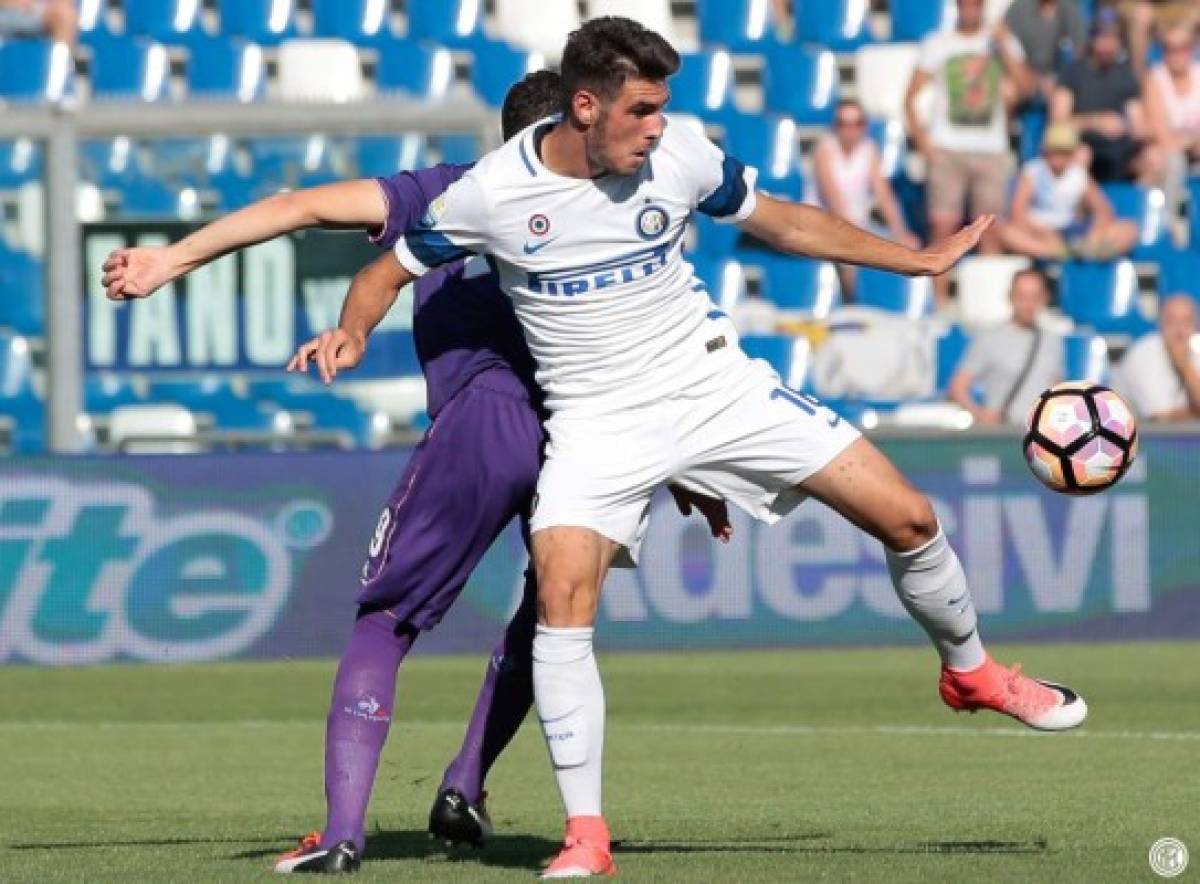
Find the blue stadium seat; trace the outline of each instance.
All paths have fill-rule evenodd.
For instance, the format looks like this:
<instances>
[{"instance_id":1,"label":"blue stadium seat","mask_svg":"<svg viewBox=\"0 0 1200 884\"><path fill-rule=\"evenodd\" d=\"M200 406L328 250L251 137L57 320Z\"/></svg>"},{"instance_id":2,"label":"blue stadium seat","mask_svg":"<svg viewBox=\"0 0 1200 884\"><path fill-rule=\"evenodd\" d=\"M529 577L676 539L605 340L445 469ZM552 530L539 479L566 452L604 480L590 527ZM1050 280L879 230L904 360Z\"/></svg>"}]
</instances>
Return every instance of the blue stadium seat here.
<instances>
[{"instance_id":1,"label":"blue stadium seat","mask_svg":"<svg viewBox=\"0 0 1200 884\"><path fill-rule=\"evenodd\" d=\"M43 449L44 435L44 405L35 394L32 381L33 369L29 341L20 335L0 334L0 421L8 425L13 449L20 452L35 452Z\"/></svg>"},{"instance_id":2,"label":"blue stadium seat","mask_svg":"<svg viewBox=\"0 0 1200 884\"><path fill-rule=\"evenodd\" d=\"M1046 107L1042 105L1022 111L1018 116L1020 127L1018 147L1018 159L1020 163L1026 162L1040 155L1045 131L1048 123Z\"/></svg>"},{"instance_id":3,"label":"blue stadium seat","mask_svg":"<svg viewBox=\"0 0 1200 884\"><path fill-rule=\"evenodd\" d=\"M933 305L931 280L927 277L911 278L870 268L861 268L858 273L856 300L859 305L872 307L915 318L931 314Z\"/></svg>"},{"instance_id":4,"label":"blue stadium seat","mask_svg":"<svg viewBox=\"0 0 1200 884\"><path fill-rule=\"evenodd\" d=\"M740 232L736 225L716 222L710 216L697 212L691 216L696 229L696 250L706 255L721 258L733 255L736 250Z\"/></svg>"},{"instance_id":5,"label":"blue stadium seat","mask_svg":"<svg viewBox=\"0 0 1200 884\"><path fill-rule=\"evenodd\" d=\"M489 44L482 30L483 16L483 3L478 0L409 0L407 7L408 39L430 41L453 47L469 47L474 50ZM515 80L508 80L509 85Z\"/></svg>"},{"instance_id":6,"label":"blue stadium seat","mask_svg":"<svg viewBox=\"0 0 1200 884\"><path fill-rule=\"evenodd\" d=\"M796 125L790 118L767 115L740 115L737 119L726 126L726 148L728 153L748 165L758 169L758 187L767 192L798 200L803 190Z\"/></svg>"},{"instance_id":7,"label":"blue stadium seat","mask_svg":"<svg viewBox=\"0 0 1200 884\"><path fill-rule=\"evenodd\" d=\"M201 412L212 417L216 429L223 430L249 431L263 433L289 433L293 425L289 412L247 399L223 399L209 403Z\"/></svg>"},{"instance_id":8,"label":"blue stadium seat","mask_svg":"<svg viewBox=\"0 0 1200 884\"><path fill-rule=\"evenodd\" d=\"M390 3L386 0L312 0L314 35L320 37L334 37L348 40L358 45L376 47L393 39L389 19Z\"/></svg>"},{"instance_id":9,"label":"blue stadium seat","mask_svg":"<svg viewBox=\"0 0 1200 884\"><path fill-rule=\"evenodd\" d=\"M443 47L434 47L399 41L391 41L381 50L376 76L377 87L383 92L399 90L414 98L432 102L444 101L453 82L454 68L451 52ZM505 81L504 89L511 85L511 81Z\"/></svg>"},{"instance_id":10,"label":"blue stadium seat","mask_svg":"<svg viewBox=\"0 0 1200 884\"><path fill-rule=\"evenodd\" d=\"M358 447L371 447L375 432L374 415L361 410L353 401L328 394L319 394L306 397L294 396L282 405L297 418L297 425L307 424L316 430L346 433Z\"/></svg>"},{"instance_id":11,"label":"blue stadium seat","mask_svg":"<svg viewBox=\"0 0 1200 884\"><path fill-rule=\"evenodd\" d=\"M1107 381L1110 369L1109 349L1106 340L1098 335L1074 333L1064 337L1064 355L1063 378L1070 380L1086 380L1099 383Z\"/></svg>"},{"instance_id":12,"label":"blue stadium seat","mask_svg":"<svg viewBox=\"0 0 1200 884\"><path fill-rule=\"evenodd\" d=\"M133 219L174 219L184 216L184 196L180 188L156 178L140 177L131 179L120 186L118 194L121 216Z\"/></svg>"},{"instance_id":13,"label":"blue stadium seat","mask_svg":"<svg viewBox=\"0 0 1200 884\"><path fill-rule=\"evenodd\" d=\"M7 400L33 395L33 366L30 342L24 336L10 333L0 333L0 399Z\"/></svg>"},{"instance_id":14,"label":"blue stadium seat","mask_svg":"<svg viewBox=\"0 0 1200 884\"><path fill-rule=\"evenodd\" d=\"M872 42L874 38L869 28L870 10L870 0L797 0L794 13L795 19L796 39L801 42L819 45L839 53L852 52Z\"/></svg>"},{"instance_id":15,"label":"blue stadium seat","mask_svg":"<svg viewBox=\"0 0 1200 884\"><path fill-rule=\"evenodd\" d=\"M386 136L373 136L361 137L356 140L354 149L359 177L388 177L402 170L415 169L425 165L426 141L423 135L414 133L398 137Z\"/></svg>"},{"instance_id":16,"label":"blue stadium seat","mask_svg":"<svg viewBox=\"0 0 1200 884\"><path fill-rule=\"evenodd\" d=\"M8 189L17 188L28 182L40 180L43 166L43 152L39 142L27 137L9 141L0 141L0 189Z\"/></svg>"},{"instance_id":17,"label":"blue stadium seat","mask_svg":"<svg viewBox=\"0 0 1200 884\"><path fill-rule=\"evenodd\" d=\"M746 335L741 338L741 344L744 351L752 358L765 360L775 369L786 386L796 390L804 390L808 384L811 352L811 345L807 338L782 335Z\"/></svg>"},{"instance_id":18,"label":"blue stadium seat","mask_svg":"<svg viewBox=\"0 0 1200 884\"><path fill-rule=\"evenodd\" d=\"M45 282L43 264L27 253L10 249L7 245L0 245L0 328L22 335L41 337L45 332Z\"/></svg>"},{"instance_id":19,"label":"blue stadium seat","mask_svg":"<svg viewBox=\"0 0 1200 884\"><path fill-rule=\"evenodd\" d=\"M1159 255L1159 296L1167 296L1177 293L1187 293L1200 303L1200 253L1189 251L1168 250Z\"/></svg>"},{"instance_id":20,"label":"blue stadium seat","mask_svg":"<svg viewBox=\"0 0 1200 884\"><path fill-rule=\"evenodd\" d=\"M961 326L954 325L937 338L936 345L935 394L942 395L948 389L949 383L969 345L970 339Z\"/></svg>"},{"instance_id":21,"label":"blue stadium seat","mask_svg":"<svg viewBox=\"0 0 1200 884\"><path fill-rule=\"evenodd\" d=\"M761 51L764 45L774 39L770 6L770 0L697 0L696 9L701 42L707 46L724 46L735 51Z\"/></svg>"},{"instance_id":22,"label":"blue stadium seat","mask_svg":"<svg viewBox=\"0 0 1200 884\"><path fill-rule=\"evenodd\" d=\"M1109 199L1118 217L1131 220L1138 226L1139 236L1132 256L1138 260L1156 260L1163 252L1172 249L1165 195L1161 189L1144 187L1130 183L1104 184L1102 188Z\"/></svg>"},{"instance_id":23,"label":"blue stadium seat","mask_svg":"<svg viewBox=\"0 0 1200 884\"><path fill-rule=\"evenodd\" d=\"M835 56L828 51L792 45L783 45L772 48L766 55L767 63L763 72L765 95L765 104L768 109L787 114L800 124L828 126L833 122L840 89L840 76Z\"/></svg>"},{"instance_id":24,"label":"blue stadium seat","mask_svg":"<svg viewBox=\"0 0 1200 884\"><path fill-rule=\"evenodd\" d=\"M206 36L201 19L201 4L195 0L123 0L125 16L125 32L126 36L141 37L172 45L189 45L194 40Z\"/></svg>"},{"instance_id":25,"label":"blue stadium seat","mask_svg":"<svg viewBox=\"0 0 1200 884\"><path fill-rule=\"evenodd\" d=\"M465 134L457 135L442 135L437 137L434 142L438 157L440 162L454 164L471 164L476 162L482 155L480 143L477 136Z\"/></svg>"},{"instance_id":26,"label":"blue stadium seat","mask_svg":"<svg viewBox=\"0 0 1200 884\"><path fill-rule=\"evenodd\" d=\"M93 96L98 99L133 100L156 102L167 99L169 83L169 59L165 46L158 42L129 38L116 38L94 47L91 76Z\"/></svg>"},{"instance_id":27,"label":"blue stadium seat","mask_svg":"<svg viewBox=\"0 0 1200 884\"><path fill-rule=\"evenodd\" d=\"M1154 325L1140 315L1138 307L1139 290L1136 270L1130 260L1120 260L1112 263L1091 263L1069 262L1063 265L1059 288L1060 306L1065 314L1079 324L1101 334L1139 335L1151 329Z\"/></svg>"},{"instance_id":28,"label":"blue stadium seat","mask_svg":"<svg viewBox=\"0 0 1200 884\"><path fill-rule=\"evenodd\" d=\"M680 71L670 80L672 112L692 114L706 120L720 120L736 111L734 74L731 56L726 50L719 50L682 54Z\"/></svg>"},{"instance_id":29,"label":"blue stadium seat","mask_svg":"<svg viewBox=\"0 0 1200 884\"><path fill-rule=\"evenodd\" d=\"M763 271L763 294L781 310L801 312L823 319L841 303L841 288L835 266L830 263L769 253L764 253L761 260Z\"/></svg>"},{"instance_id":30,"label":"blue stadium seat","mask_svg":"<svg viewBox=\"0 0 1200 884\"><path fill-rule=\"evenodd\" d=\"M696 277L703 283L711 298L723 311L731 312L746 295L745 272L740 262L730 258L718 258L700 253L686 255L686 259L692 266Z\"/></svg>"},{"instance_id":31,"label":"blue stadium seat","mask_svg":"<svg viewBox=\"0 0 1200 884\"><path fill-rule=\"evenodd\" d=\"M372 346L367 352L361 364L356 370L361 377L382 378L410 378L422 376L422 369L417 356L413 333L408 330L386 330L375 332L372 337Z\"/></svg>"},{"instance_id":32,"label":"blue stadium seat","mask_svg":"<svg viewBox=\"0 0 1200 884\"><path fill-rule=\"evenodd\" d=\"M139 403L143 400L129 379L123 376L104 373L87 374L84 389L84 402L85 410L90 413L107 413L118 407Z\"/></svg>"},{"instance_id":33,"label":"blue stadium seat","mask_svg":"<svg viewBox=\"0 0 1200 884\"><path fill-rule=\"evenodd\" d=\"M252 176L259 181L258 188L271 193L283 187L301 187L330 182L339 179L334 167L333 154L329 139L323 135L313 135L308 137L267 137L253 139L247 143L253 166Z\"/></svg>"},{"instance_id":34,"label":"blue stadium seat","mask_svg":"<svg viewBox=\"0 0 1200 884\"><path fill-rule=\"evenodd\" d=\"M478 43L473 50L473 63L471 71L472 84L476 92L485 103L494 108L501 107L510 86L521 79L525 74L542 66L540 54L513 47L504 42Z\"/></svg>"},{"instance_id":35,"label":"blue stadium seat","mask_svg":"<svg viewBox=\"0 0 1200 884\"><path fill-rule=\"evenodd\" d=\"M221 34L226 37L236 37L267 46L275 46L284 40L299 36L296 21L296 0L220 0L219 7Z\"/></svg>"},{"instance_id":36,"label":"blue stadium seat","mask_svg":"<svg viewBox=\"0 0 1200 884\"><path fill-rule=\"evenodd\" d=\"M74 86L72 61L69 46L39 39L22 39L0 44L0 98L13 102L56 102L71 94Z\"/></svg>"},{"instance_id":37,"label":"blue stadium seat","mask_svg":"<svg viewBox=\"0 0 1200 884\"><path fill-rule=\"evenodd\" d=\"M218 38L209 38L192 44L187 70L188 95L193 99L200 98L252 102L262 98L266 89L266 69L262 50L257 44Z\"/></svg>"},{"instance_id":38,"label":"blue stadium seat","mask_svg":"<svg viewBox=\"0 0 1200 884\"><path fill-rule=\"evenodd\" d=\"M949 23L948 6L941 0L889 0L892 28L891 41L896 42L911 42L918 41Z\"/></svg>"},{"instance_id":39,"label":"blue stadium seat","mask_svg":"<svg viewBox=\"0 0 1200 884\"><path fill-rule=\"evenodd\" d=\"M230 378L218 375L204 375L204 376L175 379L158 380L150 384L148 400L155 402L171 402L185 407L194 412L213 414L226 406L237 408L237 403L249 401L238 395Z\"/></svg>"}]
</instances>

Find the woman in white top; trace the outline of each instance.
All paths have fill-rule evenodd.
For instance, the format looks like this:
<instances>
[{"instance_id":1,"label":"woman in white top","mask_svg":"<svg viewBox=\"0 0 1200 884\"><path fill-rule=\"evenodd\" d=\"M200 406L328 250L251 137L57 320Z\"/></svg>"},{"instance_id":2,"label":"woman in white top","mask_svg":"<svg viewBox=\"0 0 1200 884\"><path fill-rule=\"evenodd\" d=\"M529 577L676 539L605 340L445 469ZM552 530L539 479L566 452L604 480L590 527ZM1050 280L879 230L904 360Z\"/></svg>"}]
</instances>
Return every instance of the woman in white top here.
<instances>
[{"instance_id":1,"label":"woman in white top","mask_svg":"<svg viewBox=\"0 0 1200 884\"><path fill-rule=\"evenodd\" d=\"M883 175L879 150L867 131L867 120L863 107L855 100L842 100L836 110L833 132L820 140L813 153L813 172L806 201L819 206L861 228L880 232L911 248L920 247L920 241L907 227L897 199L888 181ZM853 268L839 267L844 297L851 298L854 279ZM872 212L877 207L886 227L886 231L878 231L872 220Z\"/></svg>"},{"instance_id":2,"label":"woman in white top","mask_svg":"<svg viewBox=\"0 0 1200 884\"><path fill-rule=\"evenodd\" d=\"M1111 203L1091 177L1080 155L1078 133L1068 124L1055 124L1048 128L1043 143L1043 155L1022 166L1008 221L1000 229L1001 240L1010 252L1045 260L1062 260L1074 257L1103 260L1128 253L1137 241L1138 230L1133 222L1116 218Z\"/></svg>"},{"instance_id":3,"label":"woman in white top","mask_svg":"<svg viewBox=\"0 0 1200 884\"><path fill-rule=\"evenodd\" d=\"M1162 37L1164 60L1153 67L1145 80L1143 98L1151 137L1167 159L1166 186L1169 207L1177 207L1181 202L1189 167L1200 161L1200 63L1195 56L1195 34L1191 24L1172 27Z\"/></svg>"}]
</instances>

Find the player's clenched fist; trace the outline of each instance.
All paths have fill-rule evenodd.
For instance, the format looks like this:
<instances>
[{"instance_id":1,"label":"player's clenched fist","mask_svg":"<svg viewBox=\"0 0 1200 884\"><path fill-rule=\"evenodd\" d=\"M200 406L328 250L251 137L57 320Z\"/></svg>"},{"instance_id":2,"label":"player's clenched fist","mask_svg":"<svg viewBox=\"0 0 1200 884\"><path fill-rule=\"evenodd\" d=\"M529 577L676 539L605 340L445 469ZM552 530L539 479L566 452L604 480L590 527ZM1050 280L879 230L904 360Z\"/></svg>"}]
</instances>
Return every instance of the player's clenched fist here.
<instances>
[{"instance_id":1,"label":"player's clenched fist","mask_svg":"<svg viewBox=\"0 0 1200 884\"><path fill-rule=\"evenodd\" d=\"M287 372L307 372L310 361L315 364L322 381L329 385L340 369L354 368L359 364L365 351L365 341L340 328L323 333L300 346L287 365Z\"/></svg>"},{"instance_id":2,"label":"player's clenched fist","mask_svg":"<svg viewBox=\"0 0 1200 884\"><path fill-rule=\"evenodd\" d=\"M102 266L103 274L101 281L110 300L127 300L147 297L173 278L170 268L167 247L118 248L111 253Z\"/></svg>"}]
</instances>

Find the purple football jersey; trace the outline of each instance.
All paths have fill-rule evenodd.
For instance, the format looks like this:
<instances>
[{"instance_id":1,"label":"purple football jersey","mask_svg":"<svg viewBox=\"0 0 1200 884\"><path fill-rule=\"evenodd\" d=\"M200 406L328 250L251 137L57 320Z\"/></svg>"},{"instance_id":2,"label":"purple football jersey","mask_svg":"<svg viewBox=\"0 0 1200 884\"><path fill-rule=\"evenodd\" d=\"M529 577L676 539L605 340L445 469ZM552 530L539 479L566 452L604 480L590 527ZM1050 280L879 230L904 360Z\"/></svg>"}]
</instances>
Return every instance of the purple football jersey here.
<instances>
[{"instance_id":1,"label":"purple football jersey","mask_svg":"<svg viewBox=\"0 0 1200 884\"><path fill-rule=\"evenodd\" d=\"M490 267L482 273L478 259L469 266L461 259L431 271L415 283L413 330L416 349L427 383L428 412L431 418L475 377L489 371L489 384L508 384L501 372L510 374L513 392L525 391L536 404L542 396L534 380L534 364L509 299L500 289L494 272ZM401 234L418 223L430 203L472 167L443 164L425 169L405 172L377 180L388 204L388 222L372 236L373 243L390 249Z\"/></svg>"}]
</instances>

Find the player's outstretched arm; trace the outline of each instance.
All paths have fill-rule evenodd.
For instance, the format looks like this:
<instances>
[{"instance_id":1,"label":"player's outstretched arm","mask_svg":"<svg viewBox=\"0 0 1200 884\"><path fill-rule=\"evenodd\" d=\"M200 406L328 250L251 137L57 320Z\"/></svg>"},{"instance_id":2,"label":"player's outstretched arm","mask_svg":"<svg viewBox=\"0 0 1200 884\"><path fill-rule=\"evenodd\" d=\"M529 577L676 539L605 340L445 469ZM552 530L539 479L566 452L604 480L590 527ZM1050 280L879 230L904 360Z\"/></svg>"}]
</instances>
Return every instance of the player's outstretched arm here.
<instances>
[{"instance_id":1,"label":"player's outstretched arm","mask_svg":"<svg viewBox=\"0 0 1200 884\"><path fill-rule=\"evenodd\" d=\"M329 385L341 369L351 369L357 366L365 353L367 338L391 307L401 289L417 278L402 266L392 252L387 252L357 273L343 306L338 328L321 334L300 346L285 369L290 372L306 372L310 362L315 364L322 381Z\"/></svg>"},{"instance_id":2,"label":"player's outstretched arm","mask_svg":"<svg viewBox=\"0 0 1200 884\"><path fill-rule=\"evenodd\" d=\"M379 185L371 179L360 179L274 195L216 220L175 243L160 247L139 247L114 250L104 263L102 281L110 300L125 300L147 297L162 286L226 254L297 230L314 227L359 228L382 226L387 220L388 207Z\"/></svg>"},{"instance_id":3,"label":"player's outstretched arm","mask_svg":"<svg viewBox=\"0 0 1200 884\"><path fill-rule=\"evenodd\" d=\"M933 276L945 273L976 245L982 235L995 221L994 215L983 216L951 237L922 249L912 249L876 236L816 207L777 200L759 193L755 210L740 227L781 252L843 263L872 267L911 276Z\"/></svg>"}]
</instances>

